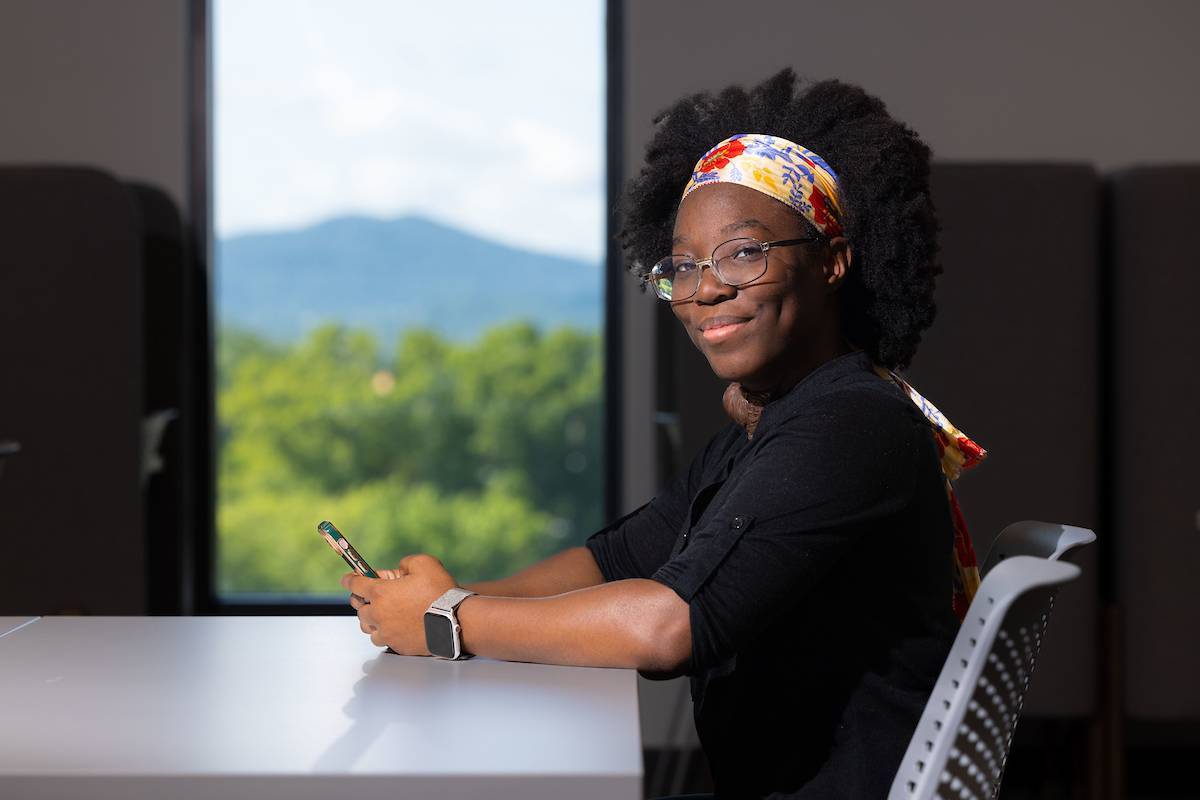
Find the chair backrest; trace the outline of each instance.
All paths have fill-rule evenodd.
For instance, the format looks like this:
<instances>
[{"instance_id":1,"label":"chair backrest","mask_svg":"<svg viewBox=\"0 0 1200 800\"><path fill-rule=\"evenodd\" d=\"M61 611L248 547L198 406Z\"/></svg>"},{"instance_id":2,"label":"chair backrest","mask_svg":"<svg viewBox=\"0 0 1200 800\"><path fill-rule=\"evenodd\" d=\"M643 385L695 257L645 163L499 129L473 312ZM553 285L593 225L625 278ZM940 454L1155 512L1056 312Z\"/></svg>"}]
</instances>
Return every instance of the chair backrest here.
<instances>
[{"instance_id":1,"label":"chair backrest","mask_svg":"<svg viewBox=\"0 0 1200 800\"><path fill-rule=\"evenodd\" d=\"M1038 557L1050 560L1060 560L1071 550L1095 541L1096 537L1091 529L1056 523L1027 520L1010 524L1001 531L992 544L984 561L981 574L986 576L997 563L1009 557L1021 555Z\"/></svg>"},{"instance_id":2,"label":"chair backrest","mask_svg":"<svg viewBox=\"0 0 1200 800\"><path fill-rule=\"evenodd\" d=\"M920 720L889 794L889 800L931 800L935 798L994 798L998 793L1005 762L1058 586L1082 574L1076 565L1029 556L1013 556L1002 561L986 575L976 594Z\"/></svg>"}]
</instances>

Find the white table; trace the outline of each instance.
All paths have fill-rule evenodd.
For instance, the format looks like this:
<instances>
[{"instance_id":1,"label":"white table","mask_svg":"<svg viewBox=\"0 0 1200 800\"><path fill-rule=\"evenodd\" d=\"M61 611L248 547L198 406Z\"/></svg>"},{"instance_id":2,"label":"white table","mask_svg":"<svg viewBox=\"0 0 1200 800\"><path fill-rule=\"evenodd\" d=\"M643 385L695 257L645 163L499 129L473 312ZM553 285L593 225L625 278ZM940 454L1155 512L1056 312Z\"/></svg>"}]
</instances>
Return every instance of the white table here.
<instances>
[{"instance_id":1,"label":"white table","mask_svg":"<svg viewBox=\"0 0 1200 800\"><path fill-rule=\"evenodd\" d=\"M0 637L36 620L38 617L22 616L0 616Z\"/></svg>"},{"instance_id":2,"label":"white table","mask_svg":"<svg viewBox=\"0 0 1200 800\"><path fill-rule=\"evenodd\" d=\"M395 656L372 646L352 617L46 617L0 636L0 797L177 798L411 798L630 799L640 797L642 768L635 671L544 666L474 659L462 662Z\"/></svg>"}]
</instances>

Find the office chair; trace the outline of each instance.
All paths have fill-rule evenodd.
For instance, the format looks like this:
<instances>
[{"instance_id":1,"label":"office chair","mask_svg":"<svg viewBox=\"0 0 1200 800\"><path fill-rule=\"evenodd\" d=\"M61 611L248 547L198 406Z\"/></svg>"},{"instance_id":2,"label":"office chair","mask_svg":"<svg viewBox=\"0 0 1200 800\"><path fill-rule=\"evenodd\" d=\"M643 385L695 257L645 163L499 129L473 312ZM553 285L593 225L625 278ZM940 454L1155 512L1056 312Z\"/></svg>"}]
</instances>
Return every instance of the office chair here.
<instances>
[{"instance_id":1,"label":"office chair","mask_svg":"<svg viewBox=\"0 0 1200 800\"><path fill-rule=\"evenodd\" d=\"M930 800L934 798L989 799L997 796L1010 746L1058 587L1082 574L1077 566L1056 560L1016 554L1003 560L987 573L976 594L920 720L888 796L890 800Z\"/></svg>"},{"instance_id":2,"label":"office chair","mask_svg":"<svg viewBox=\"0 0 1200 800\"><path fill-rule=\"evenodd\" d=\"M1008 557L1022 555L1039 557L1050 560L1059 560L1075 549L1095 541L1096 537L1091 529L1062 524L1027 520L1013 523L1004 528L993 542L983 563L981 575L985 576L999 563Z\"/></svg>"}]
</instances>

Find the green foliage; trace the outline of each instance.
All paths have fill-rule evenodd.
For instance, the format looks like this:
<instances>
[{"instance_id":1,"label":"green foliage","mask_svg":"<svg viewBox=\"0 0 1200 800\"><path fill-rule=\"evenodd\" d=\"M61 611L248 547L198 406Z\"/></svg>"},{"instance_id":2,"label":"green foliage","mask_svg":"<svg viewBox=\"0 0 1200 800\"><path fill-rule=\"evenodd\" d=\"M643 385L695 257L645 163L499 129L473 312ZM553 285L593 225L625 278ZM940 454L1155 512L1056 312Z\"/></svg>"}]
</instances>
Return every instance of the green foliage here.
<instances>
[{"instance_id":1,"label":"green foliage","mask_svg":"<svg viewBox=\"0 0 1200 800\"><path fill-rule=\"evenodd\" d=\"M499 577L581 540L601 522L602 353L599 334L563 328L546 334L524 322L489 329L477 342L454 344L425 329L406 332L389 357L369 333L326 325L294 345L275 345L244 331L222 330L218 350L219 488L218 588L224 592L338 592L337 577L347 570L315 533L317 521L332 519L374 567L390 567L402 556L423 551L439 557L460 581Z\"/></svg>"}]
</instances>

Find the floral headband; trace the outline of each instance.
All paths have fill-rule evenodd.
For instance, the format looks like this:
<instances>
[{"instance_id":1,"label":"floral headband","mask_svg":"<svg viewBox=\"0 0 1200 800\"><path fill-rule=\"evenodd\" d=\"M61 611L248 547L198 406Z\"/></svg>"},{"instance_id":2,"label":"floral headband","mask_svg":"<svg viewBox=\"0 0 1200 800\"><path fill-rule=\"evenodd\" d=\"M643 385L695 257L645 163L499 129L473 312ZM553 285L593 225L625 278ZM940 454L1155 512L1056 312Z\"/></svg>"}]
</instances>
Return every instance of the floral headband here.
<instances>
[{"instance_id":1,"label":"floral headband","mask_svg":"<svg viewBox=\"0 0 1200 800\"><path fill-rule=\"evenodd\" d=\"M805 217L824 235L831 238L842 235L842 211L837 175L821 157L810 150L783 138L762 134L737 134L716 145L697 162L682 197L709 183L737 183L766 194L784 203Z\"/></svg>"}]
</instances>

